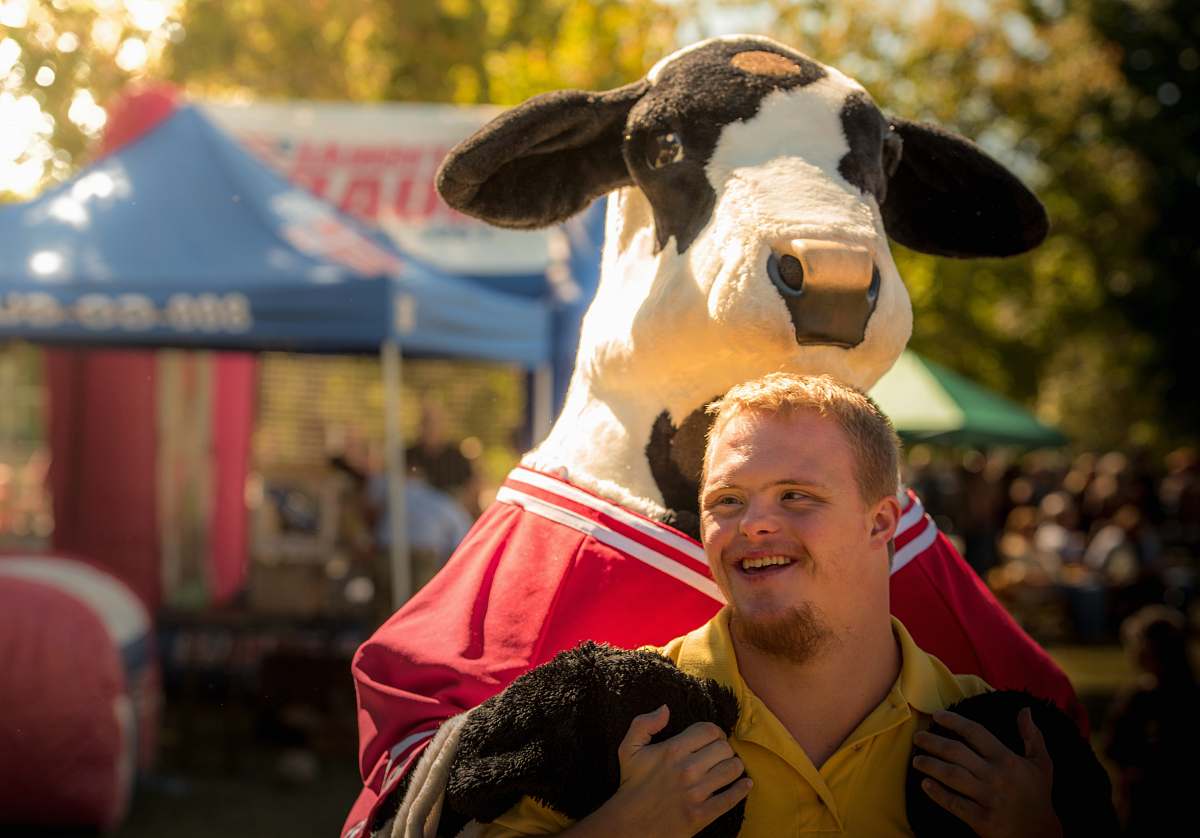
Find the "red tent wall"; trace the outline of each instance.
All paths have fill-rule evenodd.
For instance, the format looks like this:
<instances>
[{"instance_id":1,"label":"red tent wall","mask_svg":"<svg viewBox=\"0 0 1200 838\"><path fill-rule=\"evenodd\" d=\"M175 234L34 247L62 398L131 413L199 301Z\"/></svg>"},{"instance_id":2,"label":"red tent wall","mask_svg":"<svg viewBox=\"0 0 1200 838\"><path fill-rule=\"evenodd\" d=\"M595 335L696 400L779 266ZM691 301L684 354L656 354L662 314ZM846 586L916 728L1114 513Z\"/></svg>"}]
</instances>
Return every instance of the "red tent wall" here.
<instances>
[{"instance_id":1,"label":"red tent wall","mask_svg":"<svg viewBox=\"0 0 1200 838\"><path fill-rule=\"evenodd\" d=\"M154 352L142 351L52 349L46 352L45 378L49 396L48 424L51 453L50 480L55 515L54 550L84 557L105 568L132 587L152 613L162 603L159 526L174 526L176 522L159 520L157 506L157 372ZM213 360L211 441L212 496L207 574L211 601L225 603L242 587L248 571L247 514L244 499L244 481L249 467L255 406L256 358L245 353L216 353Z\"/></svg>"},{"instance_id":2,"label":"red tent wall","mask_svg":"<svg viewBox=\"0 0 1200 838\"><path fill-rule=\"evenodd\" d=\"M257 388L257 361L254 355L242 353L221 353L215 356L213 375L213 415L212 419L213 491L209 569L210 593L216 603L224 603L240 590L248 574L248 518L244 490L245 478L250 466L251 440L255 413L255 395Z\"/></svg>"},{"instance_id":3,"label":"red tent wall","mask_svg":"<svg viewBox=\"0 0 1200 838\"><path fill-rule=\"evenodd\" d=\"M154 353L145 351L55 350L46 351L45 377L49 396L50 479L55 519L53 546L56 551L80 555L109 570L133 589L152 613L160 603L159 546L156 506L156 389Z\"/></svg>"},{"instance_id":4,"label":"red tent wall","mask_svg":"<svg viewBox=\"0 0 1200 838\"><path fill-rule=\"evenodd\" d=\"M161 601L159 522L157 512L157 399L155 355L149 351L54 349L46 352L51 454L50 480L55 513L54 549L84 556L107 568L133 588L153 613ZM222 603L239 589L247 571L247 520L243 486L249 462L253 421L256 361L251 354L222 353L214 356L212 438L213 497L208 580L211 598ZM179 95L172 87L159 85L133 92L112 105L100 153L107 154L136 139L172 113Z\"/></svg>"}]
</instances>

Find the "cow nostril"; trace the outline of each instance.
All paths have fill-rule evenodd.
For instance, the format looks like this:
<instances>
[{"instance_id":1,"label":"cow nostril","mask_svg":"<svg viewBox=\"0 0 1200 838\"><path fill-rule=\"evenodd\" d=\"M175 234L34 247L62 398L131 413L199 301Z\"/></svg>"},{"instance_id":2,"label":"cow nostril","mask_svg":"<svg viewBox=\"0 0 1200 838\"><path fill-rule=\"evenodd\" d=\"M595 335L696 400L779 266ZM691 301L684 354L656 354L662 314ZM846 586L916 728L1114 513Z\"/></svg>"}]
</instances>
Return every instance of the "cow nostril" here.
<instances>
[{"instance_id":1,"label":"cow nostril","mask_svg":"<svg viewBox=\"0 0 1200 838\"><path fill-rule=\"evenodd\" d=\"M781 256L772 252L768 260L768 274L772 281L780 292L789 296L798 296L804 292L804 269L802 264L796 257L786 254Z\"/></svg>"},{"instance_id":2,"label":"cow nostril","mask_svg":"<svg viewBox=\"0 0 1200 838\"><path fill-rule=\"evenodd\" d=\"M873 307L878 298L881 281L881 277L880 272L877 266L873 266L873 270L871 282L868 289L867 294L868 303Z\"/></svg>"}]
</instances>

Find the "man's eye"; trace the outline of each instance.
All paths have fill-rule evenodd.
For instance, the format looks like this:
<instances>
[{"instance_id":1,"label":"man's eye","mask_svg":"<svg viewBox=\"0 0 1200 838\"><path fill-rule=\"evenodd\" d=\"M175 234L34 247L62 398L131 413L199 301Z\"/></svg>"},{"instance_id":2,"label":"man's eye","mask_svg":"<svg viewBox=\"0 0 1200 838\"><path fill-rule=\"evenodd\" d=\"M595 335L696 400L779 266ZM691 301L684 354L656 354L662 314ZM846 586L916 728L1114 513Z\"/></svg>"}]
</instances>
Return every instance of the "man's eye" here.
<instances>
[{"instance_id":1,"label":"man's eye","mask_svg":"<svg viewBox=\"0 0 1200 838\"><path fill-rule=\"evenodd\" d=\"M708 501L707 506L710 508L728 508L736 506L741 502L736 496L719 496Z\"/></svg>"},{"instance_id":2,"label":"man's eye","mask_svg":"<svg viewBox=\"0 0 1200 838\"><path fill-rule=\"evenodd\" d=\"M783 492L782 499L786 501L800 501L807 500L809 496L803 492L792 490Z\"/></svg>"}]
</instances>

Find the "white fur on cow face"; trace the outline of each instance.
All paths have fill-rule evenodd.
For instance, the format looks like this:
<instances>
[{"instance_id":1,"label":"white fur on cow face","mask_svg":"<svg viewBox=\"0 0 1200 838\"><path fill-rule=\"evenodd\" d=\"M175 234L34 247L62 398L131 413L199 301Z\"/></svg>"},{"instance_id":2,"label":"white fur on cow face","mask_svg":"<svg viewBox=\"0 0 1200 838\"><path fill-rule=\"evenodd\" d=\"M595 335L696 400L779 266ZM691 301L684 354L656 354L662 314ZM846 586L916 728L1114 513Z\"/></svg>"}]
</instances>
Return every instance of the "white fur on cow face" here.
<instances>
[{"instance_id":1,"label":"white fur on cow face","mask_svg":"<svg viewBox=\"0 0 1200 838\"><path fill-rule=\"evenodd\" d=\"M776 370L832 375L866 390L893 364L910 337L912 318L908 296L891 257L876 200L845 180L837 168L849 149L839 114L847 96L863 88L829 67L827 77L804 87L769 94L753 119L727 125L705 171L717 198L710 220L683 255L672 245L656 249L653 214L647 198L638 188L624 188L610 197L600 289L584 320L577 366L562 416L547 441L527 458L527 464L544 469L567 467L570 479L653 517L666 511L644 453L654 419L665 409L676 423L736 383ZM798 239L820 239L868 247L881 274L880 295L862 341L857 347L798 345L787 307L766 274L771 244Z\"/></svg>"},{"instance_id":2,"label":"white fur on cow face","mask_svg":"<svg viewBox=\"0 0 1200 838\"><path fill-rule=\"evenodd\" d=\"M877 202L843 177L838 166L849 149L839 113L848 95L865 93L860 86L831 67L827 77L803 88L775 93L765 99L755 118L727 126L706 170L717 195L711 226L700 235L690 252L691 273L705 289L711 313L722 312L721 322L737 326L750 318L772 324L772 348L763 347L779 365L772 368L815 374L827 373L862 389L869 389L897 358L911 336L912 314L908 295L892 259ZM786 308L766 277L765 264L771 244L799 239L816 239L867 247L880 273L880 295L861 343L851 348L796 345Z\"/></svg>"}]
</instances>

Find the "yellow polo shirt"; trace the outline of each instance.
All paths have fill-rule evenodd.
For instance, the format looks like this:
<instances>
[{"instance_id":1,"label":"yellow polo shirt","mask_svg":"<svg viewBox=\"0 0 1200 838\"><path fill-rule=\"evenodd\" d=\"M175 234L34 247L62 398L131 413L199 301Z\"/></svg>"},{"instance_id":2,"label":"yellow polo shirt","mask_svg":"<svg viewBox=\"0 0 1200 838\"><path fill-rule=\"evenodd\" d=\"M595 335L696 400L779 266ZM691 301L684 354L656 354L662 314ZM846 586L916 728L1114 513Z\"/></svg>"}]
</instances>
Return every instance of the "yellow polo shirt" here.
<instances>
[{"instance_id":1,"label":"yellow polo shirt","mask_svg":"<svg viewBox=\"0 0 1200 838\"><path fill-rule=\"evenodd\" d=\"M740 838L776 838L804 833L826 833L874 838L913 835L907 824L904 787L915 732L928 727L932 713L960 700L989 690L988 684L975 676L953 675L939 660L919 649L899 620L891 620L902 654L901 672L885 700L866 717L818 771L781 722L747 686L738 671L729 628L729 613L727 607L699 629L669 642L661 651L684 671L699 678L712 678L734 690L742 712L730 742L755 784L748 797ZM554 834L570 826L570 819L526 797L484 830L486 838Z\"/></svg>"}]
</instances>

